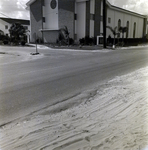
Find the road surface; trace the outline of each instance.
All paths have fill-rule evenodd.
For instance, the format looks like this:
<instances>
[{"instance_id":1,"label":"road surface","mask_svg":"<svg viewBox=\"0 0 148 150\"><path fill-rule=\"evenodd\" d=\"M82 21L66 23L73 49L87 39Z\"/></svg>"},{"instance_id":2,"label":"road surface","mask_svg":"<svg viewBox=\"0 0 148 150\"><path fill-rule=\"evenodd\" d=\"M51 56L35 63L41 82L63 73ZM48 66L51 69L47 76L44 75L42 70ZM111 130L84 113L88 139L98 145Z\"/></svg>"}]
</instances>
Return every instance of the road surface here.
<instances>
[{"instance_id":1,"label":"road surface","mask_svg":"<svg viewBox=\"0 0 148 150\"><path fill-rule=\"evenodd\" d=\"M84 51L53 50L51 49L40 49L39 52L43 55L37 59L33 58L39 56L33 56L32 55L30 59L26 59L24 55L28 55L36 49L32 47L23 48L19 47L0 47L0 52L5 52L9 54L0 53L0 119L0 125L10 122L15 119L29 114L42 108L50 106L61 102L62 101L67 101L70 97L74 97L89 88L100 85L104 82L117 76L123 75L148 65L148 50L146 47L140 48L113 50ZM21 54L17 54L18 50Z\"/></svg>"}]
</instances>

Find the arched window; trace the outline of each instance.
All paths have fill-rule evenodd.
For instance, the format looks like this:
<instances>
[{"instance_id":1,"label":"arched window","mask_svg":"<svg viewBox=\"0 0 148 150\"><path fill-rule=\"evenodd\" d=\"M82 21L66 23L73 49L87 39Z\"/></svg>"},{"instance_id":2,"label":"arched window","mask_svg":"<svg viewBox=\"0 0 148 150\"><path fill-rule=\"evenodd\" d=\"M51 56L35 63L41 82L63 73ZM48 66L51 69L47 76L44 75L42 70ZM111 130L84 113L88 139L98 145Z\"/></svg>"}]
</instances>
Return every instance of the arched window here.
<instances>
[{"instance_id":1,"label":"arched window","mask_svg":"<svg viewBox=\"0 0 148 150\"><path fill-rule=\"evenodd\" d=\"M118 23L118 32L121 26L121 20L119 18ZM120 38L120 32L118 35L118 38Z\"/></svg>"},{"instance_id":2,"label":"arched window","mask_svg":"<svg viewBox=\"0 0 148 150\"><path fill-rule=\"evenodd\" d=\"M134 22L133 34L133 38L135 38L136 32L136 22Z\"/></svg>"},{"instance_id":3,"label":"arched window","mask_svg":"<svg viewBox=\"0 0 148 150\"><path fill-rule=\"evenodd\" d=\"M126 24L127 29L126 34L126 38L128 38L129 28L129 21L127 21L127 26Z\"/></svg>"}]
</instances>

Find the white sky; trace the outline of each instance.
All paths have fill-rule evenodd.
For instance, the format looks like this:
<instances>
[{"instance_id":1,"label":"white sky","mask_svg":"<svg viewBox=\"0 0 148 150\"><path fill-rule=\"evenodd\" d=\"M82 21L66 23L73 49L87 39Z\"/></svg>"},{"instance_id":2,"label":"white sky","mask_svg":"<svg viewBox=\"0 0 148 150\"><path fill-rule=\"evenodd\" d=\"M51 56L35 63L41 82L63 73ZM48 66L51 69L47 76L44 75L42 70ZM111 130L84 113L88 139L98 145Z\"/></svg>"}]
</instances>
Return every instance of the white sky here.
<instances>
[{"instance_id":1,"label":"white sky","mask_svg":"<svg viewBox=\"0 0 148 150\"><path fill-rule=\"evenodd\" d=\"M30 0L0 0L0 16L3 17L5 16L3 14L12 18L27 19L29 19L29 12L25 9L26 7L26 3ZM123 8L140 13L146 15L148 15L148 0L108 0L110 3L119 7Z\"/></svg>"},{"instance_id":2,"label":"white sky","mask_svg":"<svg viewBox=\"0 0 148 150\"><path fill-rule=\"evenodd\" d=\"M1 17L5 17L7 16L12 18L27 19L29 19L29 11L26 10L26 3L30 0L0 0L0 15ZM3 15L7 15L5 16Z\"/></svg>"}]
</instances>

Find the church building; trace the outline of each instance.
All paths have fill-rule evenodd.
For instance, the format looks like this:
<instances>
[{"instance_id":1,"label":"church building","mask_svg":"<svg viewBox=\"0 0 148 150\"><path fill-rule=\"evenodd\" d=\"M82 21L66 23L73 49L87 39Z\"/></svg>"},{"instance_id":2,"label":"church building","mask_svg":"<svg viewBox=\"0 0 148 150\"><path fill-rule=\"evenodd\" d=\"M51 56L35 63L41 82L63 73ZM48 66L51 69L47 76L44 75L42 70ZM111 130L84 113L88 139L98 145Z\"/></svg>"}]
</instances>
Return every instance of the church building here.
<instances>
[{"instance_id":1,"label":"church building","mask_svg":"<svg viewBox=\"0 0 148 150\"><path fill-rule=\"evenodd\" d=\"M41 40L45 43L56 43L59 33L59 29L67 26L68 30L70 33L70 38L72 38L77 42L82 38L86 36L93 37L101 36L103 33L103 0L31 0L26 4L30 11L31 34L31 42L35 42L36 37ZM126 38L141 38L145 36L147 31L146 29L147 23L147 16L143 15L130 11L112 5L106 0L106 21L107 25L113 28L117 26L119 28L120 26L129 28L126 32ZM107 27L106 32L107 30L106 36L107 38L110 34L113 38L113 36L111 32Z\"/></svg>"}]
</instances>

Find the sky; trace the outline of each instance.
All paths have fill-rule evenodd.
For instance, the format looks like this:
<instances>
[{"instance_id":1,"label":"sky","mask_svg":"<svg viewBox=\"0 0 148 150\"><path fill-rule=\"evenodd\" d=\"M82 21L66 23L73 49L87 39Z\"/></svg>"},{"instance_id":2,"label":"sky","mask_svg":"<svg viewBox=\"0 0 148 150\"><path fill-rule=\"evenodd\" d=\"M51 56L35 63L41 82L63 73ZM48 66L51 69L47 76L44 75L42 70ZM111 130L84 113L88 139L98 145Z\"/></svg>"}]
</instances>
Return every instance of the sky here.
<instances>
[{"instance_id":1,"label":"sky","mask_svg":"<svg viewBox=\"0 0 148 150\"><path fill-rule=\"evenodd\" d=\"M17 18L20 19L29 19L30 15L29 17L29 11L26 10L26 3L30 0L0 0L0 16L3 17Z\"/></svg>"},{"instance_id":2,"label":"sky","mask_svg":"<svg viewBox=\"0 0 148 150\"><path fill-rule=\"evenodd\" d=\"M0 0L0 17L6 17L22 19L29 19L30 15L29 17L29 12L30 11L26 10L26 3L30 0ZM111 4L119 7L133 11L141 14L148 15L148 0L108 0Z\"/></svg>"}]
</instances>

